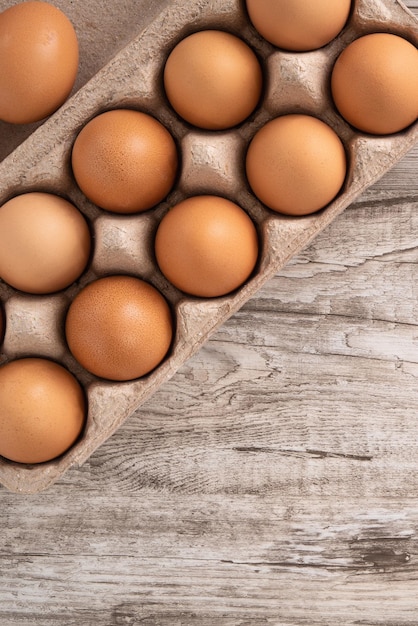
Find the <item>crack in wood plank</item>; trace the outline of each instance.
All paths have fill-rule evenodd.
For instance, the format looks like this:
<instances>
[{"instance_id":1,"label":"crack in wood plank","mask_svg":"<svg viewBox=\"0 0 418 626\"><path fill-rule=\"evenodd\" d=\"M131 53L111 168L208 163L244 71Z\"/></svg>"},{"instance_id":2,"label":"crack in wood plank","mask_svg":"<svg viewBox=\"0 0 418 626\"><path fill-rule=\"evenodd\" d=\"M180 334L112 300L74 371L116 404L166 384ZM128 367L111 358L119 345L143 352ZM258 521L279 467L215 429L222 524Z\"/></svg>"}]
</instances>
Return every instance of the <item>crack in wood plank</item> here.
<instances>
[{"instance_id":1,"label":"crack in wood plank","mask_svg":"<svg viewBox=\"0 0 418 626\"><path fill-rule=\"evenodd\" d=\"M283 449L268 447L246 446L236 446L232 448L235 452L253 453L274 454L290 456L297 456L302 457L306 456L317 459L334 458L341 458L362 461L372 461L373 456L369 455L359 455L318 450L311 449L301 450Z\"/></svg>"}]
</instances>

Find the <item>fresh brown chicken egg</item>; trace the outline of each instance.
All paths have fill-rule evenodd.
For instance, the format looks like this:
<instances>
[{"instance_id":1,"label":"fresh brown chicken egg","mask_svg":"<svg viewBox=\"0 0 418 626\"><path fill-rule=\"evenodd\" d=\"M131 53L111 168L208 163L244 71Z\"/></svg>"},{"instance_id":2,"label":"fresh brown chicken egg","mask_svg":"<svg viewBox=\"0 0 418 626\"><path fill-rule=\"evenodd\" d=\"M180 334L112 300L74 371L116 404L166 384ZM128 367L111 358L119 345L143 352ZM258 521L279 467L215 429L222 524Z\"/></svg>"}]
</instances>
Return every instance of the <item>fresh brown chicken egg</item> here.
<instances>
[{"instance_id":1,"label":"fresh brown chicken egg","mask_svg":"<svg viewBox=\"0 0 418 626\"><path fill-rule=\"evenodd\" d=\"M414 122L418 115L418 50L414 45L400 36L388 33L372 33L359 38L347 46L339 56L332 71L331 86L334 102L342 117L354 127L367 133L379 135L391 134L402 130Z\"/></svg>"},{"instance_id":2,"label":"fresh brown chicken egg","mask_svg":"<svg viewBox=\"0 0 418 626\"><path fill-rule=\"evenodd\" d=\"M351 0L246 0L249 17L257 31L268 41L278 47L292 51L307 51L320 48L327 44L337 36L343 28L349 16L351 7Z\"/></svg>"},{"instance_id":3,"label":"fresh brown chicken egg","mask_svg":"<svg viewBox=\"0 0 418 626\"><path fill-rule=\"evenodd\" d=\"M167 97L175 111L186 121L198 127L210 130L219 130L232 127L244 121L254 110L260 99L262 88L262 70L256 55L248 45L238 37L227 32L214 30L207 30L194 33L178 43L169 56L164 69L164 84Z\"/></svg>"},{"instance_id":4,"label":"fresh brown chicken egg","mask_svg":"<svg viewBox=\"0 0 418 626\"><path fill-rule=\"evenodd\" d=\"M246 171L249 183L254 193L263 203L276 212L298 216L310 214L322 209L337 196L345 180L347 167L345 150L342 141L331 127L317 118L307 115L293 114L275 118L266 124L255 134L248 148L246 159Z\"/></svg>"},{"instance_id":5,"label":"fresh brown chicken egg","mask_svg":"<svg viewBox=\"0 0 418 626\"><path fill-rule=\"evenodd\" d=\"M72 168L77 183L89 200L105 210L120 213L138 213L153 207L165 198L173 186L176 177L178 165L177 149L174 140L169 132L157 119L140 111L125 109L116 109L101 114L95 117L84 126L76 138L72 152Z\"/></svg>"},{"instance_id":6,"label":"fresh brown chicken egg","mask_svg":"<svg viewBox=\"0 0 418 626\"><path fill-rule=\"evenodd\" d=\"M120 381L138 378L150 372L164 359L170 346L173 333L173 321L170 307L165 299L156 288L140 279L130 276L118 275L100 278L89 284L80 291L71 304L67 313L65 328L66 337L69 348L75 358L85 369L99 377Z\"/></svg>"},{"instance_id":7,"label":"fresh brown chicken egg","mask_svg":"<svg viewBox=\"0 0 418 626\"><path fill-rule=\"evenodd\" d=\"M17 124L25 124L41 120L52 113L61 106L71 92L77 75L79 56L77 36L71 22L63 12L49 3L38 1L31 1L15 4L0 14L0 120Z\"/></svg>"},{"instance_id":8,"label":"fresh brown chicken egg","mask_svg":"<svg viewBox=\"0 0 418 626\"><path fill-rule=\"evenodd\" d=\"M30 192L12 198L0 207L0 278L15 288L29 293L40 294L51 293L65 288L78 278L84 270L89 259L91 246L91 238L88 225L82 213L71 203L65 199L56 195L42 192Z\"/></svg>"},{"instance_id":9,"label":"fresh brown chicken egg","mask_svg":"<svg viewBox=\"0 0 418 626\"><path fill-rule=\"evenodd\" d=\"M87 406L83 389L75 377L61 365L43 358L22 358L10 362L0 367L0 455L12 461L30 464L46 462L59 456L65 452L77 441L83 430L86 418Z\"/></svg>"},{"instance_id":10,"label":"fresh brown chicken egg","mask_svg":"<svg viewBox=\"0 0 418 626\"><path fill-rule=\"evenodd\" d=\"M155 251L158 264L165 277L179 289L192 295L204 297L214 297L224 295L241 286L250 276L256 265L259 249L256 227L246 212L236 204L222 197L206 195L191 197L174 206L162 219L157 230L155 241Z\"/></svg>"}]
</instances>

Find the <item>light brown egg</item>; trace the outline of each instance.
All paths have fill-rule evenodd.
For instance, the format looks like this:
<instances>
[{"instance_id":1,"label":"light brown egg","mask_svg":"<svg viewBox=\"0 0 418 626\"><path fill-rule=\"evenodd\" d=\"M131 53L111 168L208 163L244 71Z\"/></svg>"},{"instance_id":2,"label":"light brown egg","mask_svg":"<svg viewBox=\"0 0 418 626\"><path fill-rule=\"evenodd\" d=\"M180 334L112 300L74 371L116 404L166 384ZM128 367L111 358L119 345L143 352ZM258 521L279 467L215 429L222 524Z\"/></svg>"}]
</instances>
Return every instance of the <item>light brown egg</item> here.
<instances>
[{"instance_id":1,"label":"light brown egg","mask_svg":"<svg viewBox=\"0 0 418 626\"><path fill-rule=\"evenodd\" d=\"M211 297L224 295L241 286L249 277L253 271L258 257L258 238L256 228L247 213L232 201L216 196L197 196L186 199L175 206L163 217L156 234L155 245L156 258L162 273L179 289L194 296Z\"/></svg>"},{"instance_id":2,"label":"light brown egg","mask_svg":"<svg viewBox=\"0 0 418 626\"><path fill-rule=\"evenodd\" d=\"M163 125L150 115L135 110L119 109L106 112L95 117L81 130L74 144L72 154L72 166L76 182L87 197L100 208L119 213L132 213L141 212L154 206L164 199L173 186L177 172L178 160L176 145L171 135Z\"/></svg>"},{"instance_id":3,"label":"light brown egg","mask_svg":"<svg viewBox=\"0 0 418 626\"><path fill-rule=\"evenodd\" d=\"M223 31L207 30L194 33L181 41L172 51L167 60L164 71L164 84L167 96L175 111L184 119L194 125L205 129L214 130L225 129L236 125L245 120L253 111L257 105L261 95L262 85L262 72L257 57L248 45L238 37Z\"/></svg>"},{"instance_id":4,"label":"light brown egg","mask_svg":"<svg viewBox=\"0 0 418 626\"><path fill-rule=\"evenodd\" d=\"M84 427L86 416L86 401L82 388L76 379L68 370L54 362L40 358L25 358L9 362L0 368L0 455L15 462L32 464L45 462L54 459L68 450L78 439Z\"/></svg>"},{"instance_id":5,"label":"light brown egg","mask_svg":"<svg viewBox=\"0 0 418 626\"><path fill-rule=\"evenodd\" d=\"M247 0L247 8L250 19L257 30L264 38L276 46L290 51L306 51L320 48L327 44L338 35L343 28L349 16L351 5L351 0Z\"/></svg>"},{"instance_id":6,"label":"light brown egg","mask_svg":"<svg viewBox=\"0 0 418 626\"><path fill-rule=\"evenodd\" d=\"M31 192L13 198L0 207L0 277L14 287L26 292L40 294L51 293L66 287L79 277L85 268L90 255L91 239L88 225L84 217L76 207L65 199L55 195L41 192Z\"/></svg>"},{"instance_id":7,"label":"light brown egg","mask_svg":"<svg viewBox=\"0 0 418 626\"><path fill-rule=\"evenodd\" d=\"M24 124L41 120L59 108L70 94L77 74L79 57L77 36L71 23L64 13L57 8L45 2L32 1L18 3L2 12L0 16L0 120L17 124Z\"/></svg>"},{"instance_id":8,"label":"light brown egg","mask_svg":"<svg viewBox=\"0 0 418 626\"><path fill-rule=\"evenodd\" d=\"M374 33L359 38L347 46L337 59L332 72L331 85L334 102L341 115L353 126L366 133L386 135L403 130L417 119L418 111L418 49L404 38L388 33Z\"/></svg>"},{"instance_id":9,"label":"light brown egg","mask_svg":"<svg viewBox=\"0 0 418 626\"><path fill-rule=\"evenodd\" d=\"M269 122L258 131L250 143L246 159L246 170L249 183L255 195L270 208L277 212L292 215L306 215L320 210L333 200L342 187L346 174L346 157L343 144L333 129L319 119L306 115L295 114L278 117Z\"/></svg>"},{"instance_id":10,"label":"light brown egg","mask_svg":"<svg viewBox=\"0 0 418 626\"><path fill-rule=\"evenodd\" d=\"M70 305L67 315L65 329L68 345L73 355L84 368L99 377L120 381L138 378L148 373L158 365L166 355L171 343L173 331L172 315L168 304L159 291L149 284L134 277L117 275L101 278L87 285L76 297Z\"/></svg>"}]
</instances>

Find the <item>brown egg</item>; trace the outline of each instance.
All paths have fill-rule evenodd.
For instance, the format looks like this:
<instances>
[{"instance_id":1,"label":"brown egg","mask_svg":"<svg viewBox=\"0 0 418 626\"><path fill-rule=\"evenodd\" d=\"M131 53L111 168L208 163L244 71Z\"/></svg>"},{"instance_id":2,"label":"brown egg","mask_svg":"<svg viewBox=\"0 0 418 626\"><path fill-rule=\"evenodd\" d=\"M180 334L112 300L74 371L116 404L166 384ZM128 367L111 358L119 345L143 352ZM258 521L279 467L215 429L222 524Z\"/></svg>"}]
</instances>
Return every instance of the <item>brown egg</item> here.
<instances>
[{"instance_id":1,"label":"brown egg","mask_svg":"<svg viewBox=\"0 0 418 626\"><path fill-rule=\"evenodd\" d=\"M224 295L241 286L253 272L258 256L258 238L256 229L250 217L236 204L226 199L215 196L197 196L186 199L175 206L163 217L156 234L155 245L156 258L162 273L179 289L194 296L211 297Z\"/></svg>"},{"instance_id":2,"label":"brown egg","mask_svg":"<svg viewBox=\"0 0 418 626\"><path fill-rule=\"evenodd\" d=\"M173 331L171 311L164 297L151 285L137 278L128 276L109 276L97 280L87 285L76 297L70 306L67 315L65 329L68 345L73 355L83 367L97 376L108 379L122 381L138 378L148 373L158 365L166 355L171 343Z\"/></svg>"},{"instance_id":3,"label":"brown egg","mask_svg":"<svg viewBox=\"0 0 418 626\"><path fill-rule=\"evenodd\" d=\"M367 133L384 135L401 131L417 119L418 111L418 49L403 38L389 33L374 33L362 37L349 44L338 57L333 69L331 83L332 93L335 104L341 115L356 128Z\"/></svg>"},{"instance_id":4,"label":"brown egg","mask_svg":"<svg viewBox=\"0 0 418 626\"><path fill-rule=\"evenodd\" d=\"M178 161L176 145L168 130L158 121L149 115L138 111L120 109L106 112L92 119L80 132L74 144L72 154L72 165L75 178L80 188L91 201L103 209L119 213L134 213L143 211L154 206L164 199L173 186L177 171Z\"/></svg>"},{"instance_id":5,"label":"brown egg","mask_svg":"<svg viewBox=\"0 0 418 626\"><path fill-rule=\"evenodd\" d=\"M305 51L317 49L327 44L338 35L343 28L349 16L352 0L247 0L246 4L250 19L259 33L267 40L278 47L293 51Z\"/></svg>"},{"instance_id":6,"label":"brown egg","mask_svg":"<svg viewBox=\"0 0 418 626\"><path fill-rule=\"evenodd\" d=\"M246 159L246 170L249 183L255 195L270 208L277 212L292 215L306 215L320 210L333 200L342 187L346 174L346 157L343 144L333 129L320 120L310 116L297 114L278 117L269 122L258 131L250 143Z\"/></svg>"},{"instance_id":7,"label":"brown egg","mask_svg":"<svg viewBox=\"0 0 418 626\"><path fill-rule=\"evenodd\" d=\"M67 451L78 439L83 429L86 417L86 401L82 388L74 376L62 366L46 359L38 358L25 358L10 362L0 368L0 455L10 460L21 463L39 463L51 460Z\"/></svg>"},{"instance_id":8,"label":"brown egg","mask_svg":"<svg viewBox=\"0 0 418 626\"><path fill-rule=\"evenodd\" d=\"M13 198L0 207L0 277L15 288L31 293L42 294L55 292L66 287L79 277L85 268L90 255L91 239L88 225L84 217L73 204L56 195L39 192L31 192Z\"/></svg>"},{"instance_id":9,"label":"brown egg","mask_svg":"<svg viewBox=\"0 0 418 626\"><path fill-rule=\"evenodd\" d=\"M167 60L164 71L164 84L167 96L172 106L181 117L192 124L205 129L214 130L229 128L245 120L254 110L261 96L262 84L262 71L256 56L249 46L236 36L222 31L208 30L195 33L182 40L173 50Z\"/></svg>"},{"instance_id":10,"label":"brown egg","mask_svg":"<svg viewBox=\"0 0 418 626\"><path fill-rule=\"evenodd\" d=\"M0 119L9 123L23 124L39 121L52 113L61 106L71 92L77 74L79 57L77 37L71 22L59 9L45 2L32 1L19 3L7 9L0 14Z\"/></svg>"}]
</instances>

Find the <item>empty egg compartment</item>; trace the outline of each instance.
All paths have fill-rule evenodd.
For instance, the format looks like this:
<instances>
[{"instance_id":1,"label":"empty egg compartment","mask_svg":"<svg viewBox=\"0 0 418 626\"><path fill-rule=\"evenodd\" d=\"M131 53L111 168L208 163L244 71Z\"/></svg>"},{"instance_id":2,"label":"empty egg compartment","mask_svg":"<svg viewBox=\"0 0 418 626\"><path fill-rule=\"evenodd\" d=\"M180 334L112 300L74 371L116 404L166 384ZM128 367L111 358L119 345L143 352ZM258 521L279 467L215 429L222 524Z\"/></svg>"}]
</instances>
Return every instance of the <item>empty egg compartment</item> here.
<instances>
[{"instance_id":1,"label":"empty egg compartment","mask_svg":"<svg viewBox=\"0 0 418 626\"><path fill-rule=\"evenodd\" d=\"M1 362L27 355L45 356L65 365L83 385L88 399L88 419L82 438L64 455L47 463L29 466L0 459L0 481L13 492L36 493L56 480L72 465L81 463L122 424L124 420L185 362L231 314L238 309L295 254L305 246L367 187L375 181L409 150L418 138L417 124L391 137L372 137L356 132L336 112L330 93L330 73L333 63L345 45L360 34L383 28L401 33L416 42L418 36L417 21L400 3L389 0L360 0L354 4L348 24L339 37L320 50L302 53L290 53L279 50L261 38L249 22L244 3L237 0L193 1L175 1L55 114L30 136L11 156L0 163L0 205L15 194L28 190L43 189L68 198L88 219L92 230L94 251L88 268L76 282L62 292L44 296L32 296L18 292L0 281L0 298L6 314L6 330L1 355ZM169 302L175 321L175 334L169 354L156 369L142 378L125 382L114 382L98 378L82 368L70 353L65 340L64 321L69 305L84 286L97 278L113 274L126 274L141 278L155 286ZM154 208L139 214L119 215L101 210L90 202L76 185L71 169L71 152L76 136L89 120L104 111L118 108L132 108L152 115L168 129L176 141L180 157L178 180L166 199ZM153 243L157 226L170 207L188 197L203 194L219 195L236 203L248 213L256 225L260 243L260 256L254 273L242 287L225 296L205 299L184 295L161 274L155 259ZM331 126L343 141L348 158L349 168L343 188L333 202L322 211L303 217L290 217L273 212L259 201L252 192L245 175L245 157L248 146L257 131L271 119L287 113L302 113L317 117ZM232 129L214 132L198 129L185 122L173 111L164 94L162 72L167 55L181 39L194 32L210 28L224 30L240 36L256 53L262 65L265 83L262 100L249 118Z\"/></svg>"}]
</instances>

